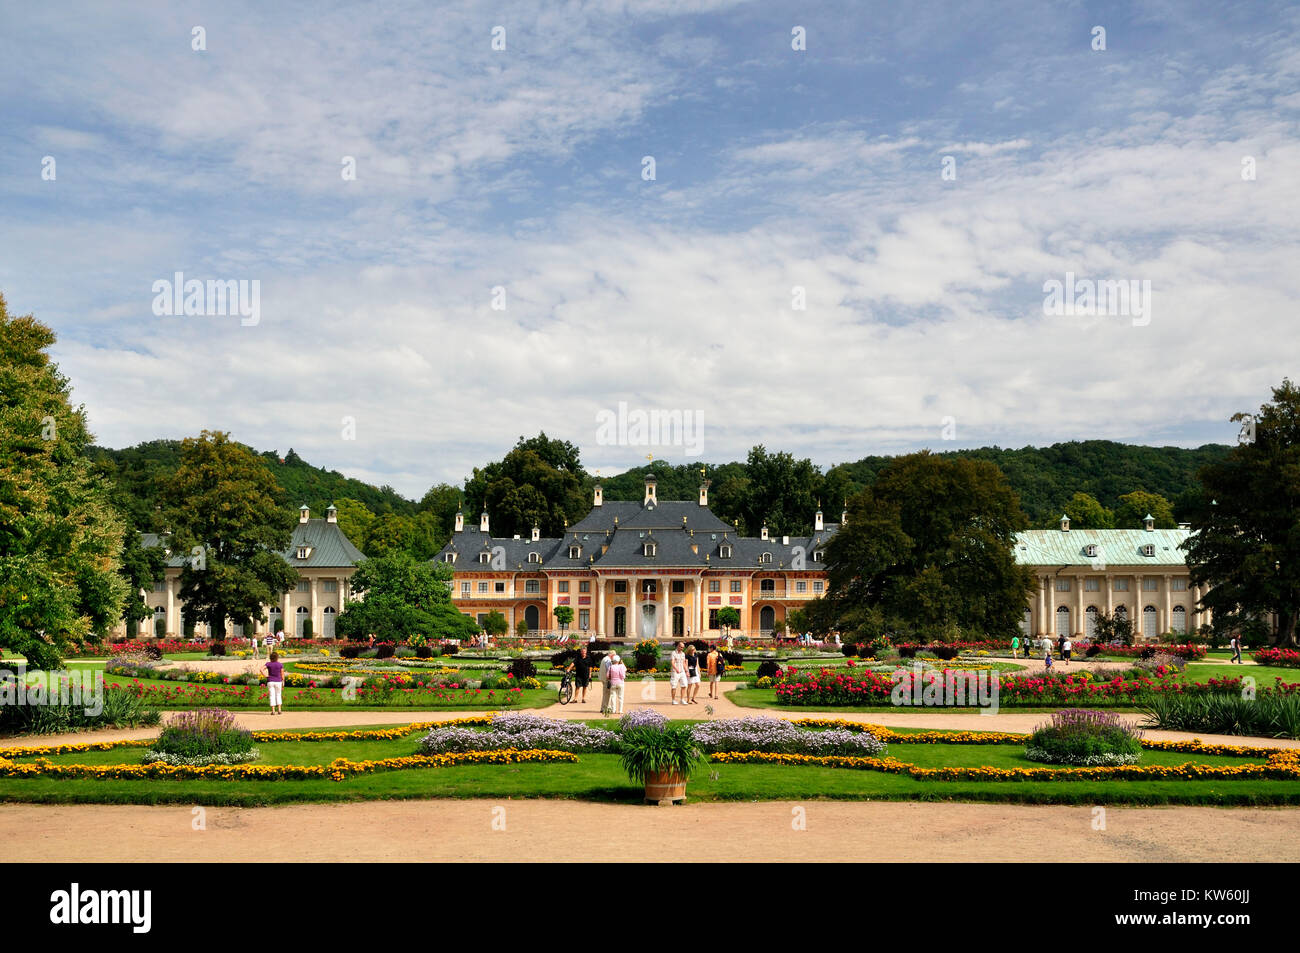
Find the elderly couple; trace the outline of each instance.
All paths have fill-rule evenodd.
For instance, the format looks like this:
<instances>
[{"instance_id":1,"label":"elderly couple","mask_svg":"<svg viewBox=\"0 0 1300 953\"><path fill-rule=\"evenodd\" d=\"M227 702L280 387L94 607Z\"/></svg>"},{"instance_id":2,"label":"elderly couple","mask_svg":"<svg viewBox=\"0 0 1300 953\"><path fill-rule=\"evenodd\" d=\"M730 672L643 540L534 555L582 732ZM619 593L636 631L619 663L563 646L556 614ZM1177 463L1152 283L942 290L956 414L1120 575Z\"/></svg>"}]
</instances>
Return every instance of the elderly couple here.
<instances>
[{"instance_id":1,"label":"elderly couple","mask_svg":"<svg viewBox=\"0 0 1300 953\"><path fill-rule=\"evenodd\" d=\"M612 647L603 655L599 667L599 677L602 687L601 714L622 714L624 710L624 691L628 668ZM577 689L580 693L580 702L585 704L587 691L590 681L590 671L592 660L588 655L587 645L580 646L578 655L569 666L575 671Z\"/></svg>"}]
</instances>

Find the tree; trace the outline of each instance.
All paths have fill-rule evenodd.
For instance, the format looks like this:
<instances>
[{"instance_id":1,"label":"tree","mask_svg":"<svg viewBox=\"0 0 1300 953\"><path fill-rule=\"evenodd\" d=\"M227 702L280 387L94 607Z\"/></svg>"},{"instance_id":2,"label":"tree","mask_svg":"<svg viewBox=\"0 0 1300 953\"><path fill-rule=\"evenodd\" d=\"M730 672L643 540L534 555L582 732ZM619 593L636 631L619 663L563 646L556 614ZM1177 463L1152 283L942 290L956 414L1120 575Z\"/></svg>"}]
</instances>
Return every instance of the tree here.
<instances>
[{"instance_id":1,"label":"tree","mask_svg":"<svg viewBox=\"0 0 1300 953\"><path fill-rule=\"evenodd\" d=\"M1069 516L1072 528L1083 529L1115 529L1115 514L1104 506L1095 498L1089 494L1081 492L1075 492L1064 506L1063 514ZM1048 528L1056 528L1057 522L1054 518Z\"/></svg>"},{"instance_id":2,"label":"tree","mask_svg":"<svg viewBox=\"0 0 1300 953\"><path fill-rule=\"evenodd\" d=\"M515 627L516 637L523 638L527 637L530 631L526 619L521 618L517 620Z\"/></svg>"},{"instance_id":3,"label":"tree","mask_svg":"<svg viewBox=\"0 0 1300 953\"><path fill-rule=\"evenodd\" d=\"M1093 640L1096 644L1116 643L1120 645L1131 645L1133 640L1133 624L1126 615L1111 613L1101 610L1096 615Z\"/></svg>"},{"instance_id":4,"label":"tree","mask_svg":"<svg viewBox=\"0 0 1300 953\"><path fill-rule=\"evenodd\" d=\"M447 563L420 562L401 552L389 556L369 558L358 567L351 579L352 590L363 599L348 603L337 619L336 630L345 637L359 639L373 634L386 640L402 641L417 633L433 639L463 640L471 638L479 632L477 624L453 605L449 587L453 568Z\"/></svg>"},{"instance_id":5,"label":"tree","mask_svg":"<svg viewBox=\"0 0 1300 953\"><path fill-rule=\"evenodd\" d=\"M363 547L363 552L372 557L380 557L409 552L415 528L412 519L408 516L390 513L377 517L371 526Z\"/></svg>"},{"instance_id":6,"label":"tree","mask_svg":"<svg viewBox=\"0 0 1300 953\"><path fill-rule=\"evenodd\" d=\"M735 607L727 606L718 610L717 617L718 623L725 635L729 630L739 627L741 620L739 611Z\"/></svg>"},{"instance_id":7,"label":"tree","mask_svg":"<svg viewBox=\"0 0 1300 953\"><path fill-rule=\"evenodd\" d=\"M1297 610L1300 606L1300 390L1287 378L1253 417L1254 441L1238 444L1222 462L1207 465L1197 473L1202 487L1191 512L1197 530L1184 544L1193 584L1210 587L1199 604L1213 611L1215 622L1229 621L1243 625L1272 613L1278 618L1274 645L1295 646ZM1238 413L1231 420L1241 422L1249 415Z\"/></svg>"},{"instance_id":8,"label":"tree","mask_svg":"<svg viewBox=\"0 0 1300 953\"><path fill-rule=\"evenodd\" d=\"M333 502L336 507L336 517L339 528L351 542L364 552L371 529L376 519L375 515L365 504L350 498L341 498Z\"/></svg>"},{"instance_id":9,"label":"tree","mask_svg":"<svg viewBox=\"0 0 1300 953\"><path fill-rule=\"evenodd\" d=\"M509 624L506 618L500 611L493 610L485 616L482 624L482 628L489 636L496 637L507 634L509 630Z\"/></svg>"},{"instance_id":10,"label":"tree","mask_svg":"<svg viewBox=\"0 0 1300 953\"><path fill-rule=\"evenodd\" d=\"M1143 529L1145 516L1149 514L1154 518L1154 529L1172 529L1177 527L1172 505L1169 500L1159 494L1139 490L1119 496L1119 504L1114 513L1114 525L1118 528Z\"/></svg>"},{"instance_id":11,"label":"tree","mask_svg":"<svg viewBox=\"0 0 1300 953\"><path fill-rule=\"evenodd\" d=\"M133 633L140 622L153 616L153 610L141 595L141 590L150 591L155 581L165 579L166 557L161 547L142 547L139 532L129 529L123 534L119 573L129 589L123 602L122 619L126 624L128 633Z\"/></svg>"},{"instance_id":12,"label":"tree","mask_svg":"<svg viewBox=\"0 0 1300 953\"><path fill-rule=\"evenodd\" d=\"M901 634L926 640L943 638L955 628L1008 637L1016 633L1033 583L1030 571L1016 563L1013 553L1016 533L1025 528L1027 521L1004 475L991 463L924 452L897 458L879 473L874 484L849 502L849 524L839 531L828 546L826 559L830 586L822 605L809 604L804 613L814 630L824 634L831 627L865 642L886 634Z\"/></svg>"},{"instance_id":13,"label":"tree","mask_svg":"<svg viewBox=\"0 0 1300 953\"><path fill-rule=\"evenodd\" d=\"M291 545L293 517L285 505L274 477L250 449L229 439L228 433L204 430L198 438L187 438L182 445L181 462L163 490L164 518L171 527L170 548L185 559L180 578L187 622L205 619L215 640L224 637L227 619L246 626L265 619L262 606L273 603L297 581L298 573L280 555Z\"/></svg>"},{"instance_id":14,"label":"tree","mask_svg":"<svg viewBox=\"0 0 1300 953\"><path fill-rule=\"evenodd\" d=\"M489 514L493 533L498 536L529 535L533 525L540 526L543 536L556 537L562 535L566 521L575 522L587 512L590 502L585 489L586 474L581 468L576 447L564 441L551 440L543 433L529 441L522 437L504 459L476 470L465 485L466 502L471 520L476 513L486 510Z\"/></svg>"},{"instance_id":15,"label":"tree","mask_svg":"<svg viewBox=\"0 0 1300 953\"><path fill-rule=\"evenodd\" d=\"M565 629L572 622L574 615L574 611L570 606L560 605L555 608L554 612L557 623L560 625L561 629Z\"/></svg>"},{"instance_id":16,"label":"tree","mask_svg":"<svg viewBox=\"0 0 1300 953\"><path fill-rule=\"evenodd\" d=\"M23 654L33 668L55 668L68 651L103 638L121 617L128 586L118 573L125 524L109 502L109 486L96 478L86 451L91 439L82 407L71 407L68 382L46 352L56 342L54 333L30 315L10 318L4 298L0 294L0 647Z\"/></svg>"}]
</instances>

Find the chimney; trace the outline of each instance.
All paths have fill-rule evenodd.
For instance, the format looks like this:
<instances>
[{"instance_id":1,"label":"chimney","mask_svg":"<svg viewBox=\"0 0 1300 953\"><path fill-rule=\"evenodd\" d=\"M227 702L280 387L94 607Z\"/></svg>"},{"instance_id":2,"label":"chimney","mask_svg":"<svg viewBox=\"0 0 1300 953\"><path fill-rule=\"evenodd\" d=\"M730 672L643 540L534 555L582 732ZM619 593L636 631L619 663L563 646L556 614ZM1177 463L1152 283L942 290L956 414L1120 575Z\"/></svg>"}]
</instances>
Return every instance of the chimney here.
<instances>
[{"instance_id":1,"label":"chimney","mask_svg":"<svg viewBox=\"0 0 1300 953\"><path fill-rule=\"evenodd\" d=\"M789 545L790 538L787 534L782 537L782 545Z\"/></svg>"},{"instance_id":2,"label":"chimney","mask_svg":"<svg viewBox=\"0 0 1300 953\"><path fill-rule=\"evenodd\" d=\"M769 531L768 527L765 522L761 529L760 538L765 541L769 540Z\"/></svg>"},{"instance_id":3,"label":"chimney","mask_svg":"<svg viewBox=\"0 0 1300 953\"><path fill-rule=\"evenodd\" d=\"M648 476L645 480L645 497L643 501L643 506L657 504L657 499L656 495L657 483L656 478L652 476Z\"/></svg>"},{"instance_id":4,"label":"chimney","mask_svg":"<svg viewBox=\"0 0 1300 953\"><path fill-rule=\"evenodd\" d=\"M537 525L533 525L531 532L531 541L535 542L539 541L540 535L540 529Z\"/></svg>"},{"instance_id":5,"label":"chimney","mask_svg":"<svg viewBox=\"0 0 1300 953\"><path fill-rule=\"evenodd\" d=\"M310 508L305 504L300 507L300 518L299 516L300 523L304 524L308 522L310 518Z\"/></svg>"},{"instance_id":6,"label":"chimney","mask_svg":"<svg viewBox=\"0 0 1300 953\"><path fill-rule=\"evenodd\" d=\"M603 505L603 489L600 484L596 484L594 488L594 506L599 507Z\"/></svg>"},{"instance_id":7,"label":"chimney","mask_svg":"<svg viewBox=\"0 0 1300 953\"><path fill-rule=\"evenodd\" d=\"M711 484L710 480L704 480L699 487L699 505L707 507L708 505L708 491Z\"/></svg>"},{"instance_id":8,"label":"chimney","mask_svg":"<svg viewBox=\"0 0 1300 953\"><path fill-rule=\"evenodd\" d=\"M332 523L337 523L337 509L335 505L331 504L326 511L327 522Z\"/></svg>"},{"instance_id":9,"label":"chimney","mask_svg":"<svg viewBox=\"0 0 1300 953\"><path fill-rule=\"evenodd\" d=\"M815 531L824 531L824 519L823 512L820 508L816 511L815 518Z\"/></svg>"},{"instance_id":10,"label":"chimney","mask_svg":"<svg viewBox=\"0 0 1300 953\"><path fill-rule=\"evenodd\" d=\"M485 534L489 533L489 517L486 510L484 510L481 515L480 520L480 532Z\"/></svg>"},{"instance_id":11,"label":"chimney","mask_svg":"<svg viewBox=\"0 0 1300 953\"><path fill-rule=\"evenodd\" d=\"M464 516L462 511L458 510L455 515L454 532L459 533L464 530Z\"/></svg>"},{"instance_id":12,"label":"chimney","mask_svg":"<svg viewBox=\"0 0 1300 953\"><path fill-rule=\"evenodd\" d=\"M1154 518L1149 512L1144 518L1144 529L1149 532L1154 531Z\"/></svg>"},{"instance_id":13,"label":"chimney","mask_svg":"<svg viewBox=\"0 0 1300 953\"><path fill-rule=\"evenodd\" d=\"M1063 514L1060 520L1060 530L1063 532L1069 532L1070 528L1070 521L1068 515Z\"/></svg>"}]
</instances>

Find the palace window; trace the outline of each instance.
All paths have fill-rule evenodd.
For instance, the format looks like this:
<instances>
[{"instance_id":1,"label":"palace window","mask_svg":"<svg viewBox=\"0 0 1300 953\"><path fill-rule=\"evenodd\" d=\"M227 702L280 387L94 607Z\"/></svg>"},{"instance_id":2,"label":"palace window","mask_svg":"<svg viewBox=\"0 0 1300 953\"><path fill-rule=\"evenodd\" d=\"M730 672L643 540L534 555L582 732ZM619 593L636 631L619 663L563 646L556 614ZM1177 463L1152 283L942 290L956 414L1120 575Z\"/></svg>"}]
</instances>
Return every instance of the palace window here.
<instances>
[{"instance_id":1,"label":"palace window","mask_svg":"<svg viewBox=\"0 0 1300 953\"><path fill-rule=\"evenodd\" d=\"M775 593L775 580L771 579L762 579L760 582L760 593Z\"/></svg>"},{"instance_id":2,"label":"palace window","mask_svg":"<svg viewBox=\"0 0 1300 953\"><path fill-rule=\"evenodd\" d=\"M306 580L300 580L297 584L296 591L302 593L306 593L310 592L310 582Z\"/></svg>"},{"instance_id":3,"label":"palace window","mask_svg":"<svg viewBox=\"0 0 1300 953\"><path fill-rule=\"evenodd\" d=\"M824 550L816 550L813 554L813 562L822 562L824 555Z\"/></svg>"},{"instance_id":4,"label":"palace window","mask_svg":"<svg viewBox=\"0 0 1300 953\"><path fill-rule=\"evenodd\" d=\"M718 609L710 609L708 615L708 628L711 630L716 630L720 628L718 621Z\"/></svg>"},{"instance_id":5,"label":"palace window","mask_svg":"<svg viewBox=\"0 0 1300 953\"><path fill-rule=\"evenodd\" d=\"M1096 557L1098 549L1097 544L1088 544L1085 548L1085 555L1091 558Z\"/></svg>"},{"instance_id":6,"label":"palace window","mask_svg":"<svg viewBox=\"0 0 1300 953\"><path fill-rule=\"evenodd\" d=\"M1147 544L1142 547L1142 554L1146 557L1154 557L1155 553L1155 548L1153 544Z\"/></svg>"},{"instance_id":7,"label":"palace window","mask_svg":"<svg viewBox=\"0 0 1300 953\"><path fill-rule=\"evenodd\" d=\"M742 592L742 580L730 580L730 591L733 593L738 593Z\"/></svg>"},{"instance_id":8,"label":"palace window","mask_svg":"<svg viewBox=\"0 0 1300 953\"><path fill-rule=\"evenodd\" d=\"M822 580L817 580L813 582L813 589L814 593L821 594L824 590L824 584Z\"/></svg>"},{"instance_id":9,"label":"palace window","mask_svg":"<svg viewBox=\"0 0 1300 953\"><path fill-rule=\"evenodd\" d=\"M590 593L591 589L591 585L589 580L579 581L579 593Z\"/></svg>"},{"instance_id":10,"label":"palace window","mask_svg":"<svg viewBox=\"0 0 1300 953\"><path fill-rule=\"evenodd\" d=\"M581 547L577 545L571 545L569 548L569 559L576 559L580 557L581 551Z\"/></svg>"},{"instance_id":11,"label":"palace window","mask_svg":"<svg viewBox=\"0 0 1300 953\"><path fill-rule=\"evenodd\" d=\"M643 543L643 555L647 557L652 557L656 555L657 544L652 542Z\"/></svg>"},{"instance_id":12,"label":"palace window","mask_svg":"<svg viewBox=\"0 0 1300 953\"><path fill-rule=\"evenodd\" d=\"M1113 585L1113 591L1120 592L1125 592L1129 591L1129 580L1126 578L1115 578Z\"/></svg>"},{"instance_id":13,"label":"palace window","mask_svg":"<svg viewBox=\"0 0 1300 953\"><path fill-rule=\"evenodd\" d=\"M709 582L709 593L718 593L721 591L720 580L712 579Z\"/></svg>"},{"instance_id":14,"label":"palace window","mask_svg":"<svg viewBox=\"0 0 1300 953\"><path fill-rule=\"evenodd\" d=\"M1087 578L1085 581L1085 591L1095 592L1100 590L1100 580L1096 578Z\"/></svg>"},{"instance_id":15,"label":"palace window","mask_svg":"<svg viewBox=\"0 0 1300 953\"><path fill-rule=\"evenodd\" d=\"M536 564L541 562L541 558L540 553L536 552L530 552L528 556L528 562L531 563Z\"/></svg>"},{"instance_id":16,"label":"palace window","mask_svg":"<svg viewBox=\"0 0 1300 953\"><path fill-rule=\"evenodd\" d=\"M1154 578L1144 578L1142 587L1143 591L1158 591L1158 580Z\"/></svg>"},{"instance_id":17,"label":"palace window","mask_svg":"<svg viewBox=\"0 0 1300 953\"><path fill-rule=\"evenodd\" d=\"M657 580L642 580L642 594L652 595L658 593Z\"/></svg>"},{"instance_id":18,"label":"palace window","mask_svg":"<svg viewBox=\"0 0 1300 953\"><path fill-rule=\"evenodd\" d=\"M297 550L297 559L307 559L310 551L309 547L301 546Z\"/></svg>"},{"instance_id":19,"label":"palace window","mask_svg":"<svg viewBox=\"0 0 1300 953\"><path fill-rule=\"evenodd\" d=\"M479 582L477 589L478 593L485 594L488 592L488 582Z\"/></svg>"},{"instance_id":20,"label":"palace window","mask_svg":"<svg viewBox=\"0 0 1300 953\"><path fill-rule=\"evenodd\" d=\"M672 593L685 593L685 580L672 580Z\"/></svg>"},{"instance_id":21,"label":"palace window","mask_svg":"<svg viewBox=\"0 0 1300 953\"><path fill-rule=\"evenodd\" d=\"M796 581L796 593L807 593L807 582L803 580L798 580L800 581Z\"/></svg>"},{"instance_id":22,"label":"palace window","mask_svg":"<svg viewBox=\"0 0 1300 953\"><path fill-rule=\"evenodd\" d=\"M461 592L462 596L467 596L471 594L471 582L461 582Z\"/></svg>"},{"instance_id":23,"label":"palace window","mask_svg":"<svg viewBox=\"0 0 1300 953\"><path fill-rule=\"evenodd\" d=\"M614 580L614 592L619 594L627 592L627 580Z\"/></svg>"},{"instance_id":24,"label":"palace window","mask_svg":"<svg viewBox=\"0 0 1300 953\"><path fill-rule=\"evenodd\" d=\"M1172 591L1186 591L1188 588L1188 580L1185 578L1174 578L1172 581Z\"/></svg>"},{"instance_id":25,"label":"palace window","mask_svg":"<svg viewBox=\"0 0 1300 953\"><path fill-rule=\"evenodd\" d=\"M525 594L535 594L540 592L540 581L536 579L525 580Z\"/></svg>"},{"instance_id":26,"label":"palace window","mask_svg":"<svg viewBox=\"0 0 1300 953\"><path fill-rule=\"evenodd\" d=\"M557 582L557 592L566 594L569 593L569 582L565 580Z\"/></svg>"},{"instance_id":27,"label":"palace window","mask_svg":"<svg viewBox=\"0 0 1300 953\"><path fill-rule=\"evenodd\" d=\"M759 559L759 563L769 564L772 560L772 555L770 552L762 553Z\"/></svg>"},{"instance_id":28,"label":"palace window","mask_svg":"<svg viewBox=\"0 0 1300 953\"><path fill-rule=\"evenodd\" d=\"M484 551L479 554L478 560L480 564L487 564L490 560L490 552Z\"/></svg>"},{"instance_id":29,"label":"palace window","mask_svg":"<svg viewBox=\"0 0 1300 953\"><path fill-rule=\"evenodd\" d=\"M584 631L588 630L590 626L590 609L579 609L579 628Z\"/></svg>"},{"instance_id":30,"label":"palace window","mask_svg":"<svg viewBox=\"0 0 1300 953\"><path fill-rule=\"evenodd\" d=\"M505 582L498 581L494 583L494 592L500 594L504 594L506 590L506 586Z\"/></svg>"},{"instance_id":31,"label":"palace window","mask_svg":"<svg viewBox=\"0 0 1300 953\"><path fill-rule=\"evenodd\" d=\"M1067 578L1057 578L1056 580L1055 587L1056 591L1063 592L1067 592L1071 591L1071 581Z\"/></svg>"},{"instance_id":32,"label":"palace window","mask_svg":"<svg viewBox=\"0 0 1300 953\"><path fill-rule=\"evenodd\" d=\"M723 544L719 549L719 554L720 558L732 558L733 548L730 544Z\"/></svg>"},{"instance_id":33,"label":"palace window","mask_svg":"<svg viewBox=\"0 0 1300 953\"><path fill-rule=\"evenodd\" d=\"M458 554L454 552L447 552L444 558L446 563L455 563Z\"/></svg>"}]
</instances>

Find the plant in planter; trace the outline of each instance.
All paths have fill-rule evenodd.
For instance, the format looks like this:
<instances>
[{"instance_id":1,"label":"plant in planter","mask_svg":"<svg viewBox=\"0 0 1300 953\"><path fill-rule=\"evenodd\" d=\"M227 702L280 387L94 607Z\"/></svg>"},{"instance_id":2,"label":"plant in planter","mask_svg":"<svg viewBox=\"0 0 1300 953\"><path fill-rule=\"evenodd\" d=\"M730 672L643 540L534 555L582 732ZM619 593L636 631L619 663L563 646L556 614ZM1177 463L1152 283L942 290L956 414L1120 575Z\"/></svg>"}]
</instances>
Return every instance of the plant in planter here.
<instances>
[{"instance_id":1,"label":"plant in planter","mask_svg":"<svg viewBox=\"0 0 1300 953\"><path fill-rule=\"evenodd\" d=\"M644 800L662 805L684 799L687 780L704 755L692 736L690 726L678 723L661 728L648 726L630 728L622 733L621 746L621 764L632 781L645 785Z\"/></svg>"}]
</instances>

